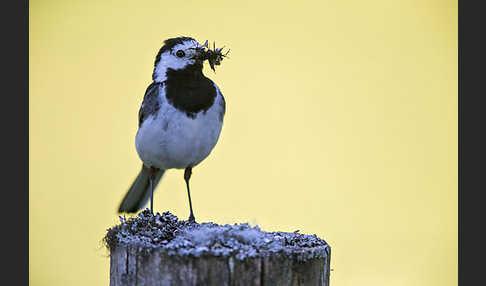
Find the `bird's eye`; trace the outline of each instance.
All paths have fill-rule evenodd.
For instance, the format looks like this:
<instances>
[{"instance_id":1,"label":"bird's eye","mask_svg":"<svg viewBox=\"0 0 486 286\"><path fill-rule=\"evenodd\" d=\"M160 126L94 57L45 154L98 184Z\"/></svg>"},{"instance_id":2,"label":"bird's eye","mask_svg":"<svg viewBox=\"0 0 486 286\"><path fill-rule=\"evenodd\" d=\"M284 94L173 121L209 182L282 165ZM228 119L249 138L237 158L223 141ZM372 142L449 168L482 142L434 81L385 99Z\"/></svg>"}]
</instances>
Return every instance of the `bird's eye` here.
<instances>
[{"instance_id":1,"label":"bird's eye","mask_svg":"<svg viewBox=\"0 0 486 286\"><path fill-rule=\"evenodd\" d=\"M183 50L179 50L176 52L176 56L180 58L183 58L185 56L185 52Z\"/></svg>"}]
</instances>

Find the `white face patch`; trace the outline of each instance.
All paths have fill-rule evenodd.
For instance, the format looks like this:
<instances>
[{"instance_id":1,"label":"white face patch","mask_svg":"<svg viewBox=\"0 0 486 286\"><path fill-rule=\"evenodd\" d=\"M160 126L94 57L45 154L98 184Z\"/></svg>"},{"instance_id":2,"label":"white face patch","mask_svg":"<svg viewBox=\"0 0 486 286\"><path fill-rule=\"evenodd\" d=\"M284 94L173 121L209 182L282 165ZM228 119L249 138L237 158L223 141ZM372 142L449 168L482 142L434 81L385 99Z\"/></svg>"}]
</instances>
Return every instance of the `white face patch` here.
<instances>
[{"instance_id":1,"label":"white face patch","mask_svg":"<svg viewBox=\"0 0 486 286\"><path fill-rule=\"evenodd\" d=\"M161 82L166 80L166 73L169 68L175 70L179 70L184 68L195 63L195 60L191 58L194 56L196 47L202 47L201 44L194 40L186 41L182 44L175 45L172 49L161 54L160 60L157 64L154 71L155 76L154 80L157 82ZM182 51L185 55L182 57L178 57L177 54L178 51Z\"/></svg>"}]
</instances>

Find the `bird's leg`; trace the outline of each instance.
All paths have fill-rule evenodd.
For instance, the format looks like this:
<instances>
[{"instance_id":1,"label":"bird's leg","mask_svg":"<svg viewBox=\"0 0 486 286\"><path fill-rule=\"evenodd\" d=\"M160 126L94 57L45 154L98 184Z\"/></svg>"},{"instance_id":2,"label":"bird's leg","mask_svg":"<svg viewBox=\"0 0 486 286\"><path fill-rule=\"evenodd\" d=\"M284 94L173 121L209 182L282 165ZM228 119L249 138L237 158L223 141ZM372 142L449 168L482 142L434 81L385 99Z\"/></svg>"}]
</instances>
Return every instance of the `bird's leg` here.
<instances>
[{"instance_id":1,"label":"bird's leg","mask_svg":"<svg viewBox=\"0 0 486 286\"><path fill-rule=\"evenodd\" d=\"M189 200L190 212L189 221L195 222L195 218L193 213L192 206L191 198L190 194L189 181L190 178L192 173L192 168L190 167L185 168L184 177L186 183L188 195Z\"/></svg>"},{"instance_id":2,"label":"bird's leg","mask_svg":"<svg viewBox=\"0 0 486 286\"><path fill-rule=\"evenodd\" d=\"M154 184L153 182L155 177L156 169L157 168L151 167L150 168L150 172L149 170L150 175L149 176L149 180L151 192L150 204L150 208L152 215L154 215L153 208L153 204Z\"/></svg>"}]
</instances>

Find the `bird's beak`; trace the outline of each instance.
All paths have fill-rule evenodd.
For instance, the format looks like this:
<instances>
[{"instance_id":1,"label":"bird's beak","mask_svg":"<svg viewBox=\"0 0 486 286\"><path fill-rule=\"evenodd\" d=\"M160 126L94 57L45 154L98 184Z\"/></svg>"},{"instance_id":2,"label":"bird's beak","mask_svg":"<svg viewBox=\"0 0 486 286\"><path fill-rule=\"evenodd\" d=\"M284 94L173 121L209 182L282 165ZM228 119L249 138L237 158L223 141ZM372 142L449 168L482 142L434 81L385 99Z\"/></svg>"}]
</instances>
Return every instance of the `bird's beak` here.
<instances>
[{"instance_id":1,"label":"bird's beak","mask_svg":"<svg viewBox=\"0 0 486 286\"><path fill-rule=\"evenodd\" d=\"M200 63L204 62L207 58L206 52L204 50L197 48L195 50L195 55L194 53L193 59Z\"/></svg>"}]
</instances>

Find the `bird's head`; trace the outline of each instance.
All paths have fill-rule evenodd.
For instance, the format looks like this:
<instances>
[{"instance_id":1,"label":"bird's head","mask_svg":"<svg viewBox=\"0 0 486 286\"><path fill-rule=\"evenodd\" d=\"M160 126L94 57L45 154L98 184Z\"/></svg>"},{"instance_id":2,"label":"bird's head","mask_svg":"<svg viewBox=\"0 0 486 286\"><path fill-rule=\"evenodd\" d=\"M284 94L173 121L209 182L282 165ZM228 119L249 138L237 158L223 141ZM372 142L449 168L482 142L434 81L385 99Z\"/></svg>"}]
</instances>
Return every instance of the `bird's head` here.
<instances>
[{"instance_id":1,"label":"bird's head","mask_svg":"<svg viewBox=\"0 0 486 286\"><path fill-rule=\"evenodd\" d=\"M164 41L164 44L159 51L156 57L154 66L153 79L156 82L161 82L167 79L167 72L173 71L196 72L194 73L202 72L203 62L207 59L213 71L215 65L219 65L222 60L227 54L222 54L222 48L217 48L209 49L207 40L203 45L194 39L189 37L178 37L176 38L171 38Z\"/></svg>"}]
</instances>

